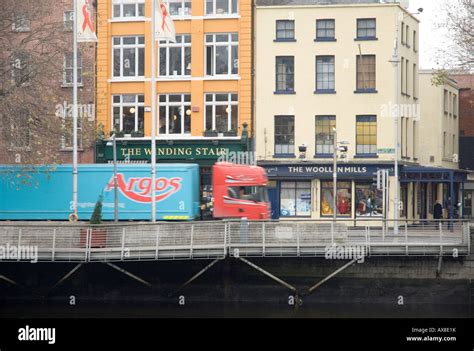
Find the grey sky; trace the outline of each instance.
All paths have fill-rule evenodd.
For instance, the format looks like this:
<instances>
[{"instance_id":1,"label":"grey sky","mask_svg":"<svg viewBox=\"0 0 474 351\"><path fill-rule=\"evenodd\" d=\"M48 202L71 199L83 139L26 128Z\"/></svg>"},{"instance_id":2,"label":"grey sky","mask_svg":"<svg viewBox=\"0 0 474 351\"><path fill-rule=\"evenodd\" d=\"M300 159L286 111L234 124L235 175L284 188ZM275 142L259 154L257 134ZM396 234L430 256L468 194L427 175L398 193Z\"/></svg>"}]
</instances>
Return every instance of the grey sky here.
<instances>
[{"instance_id":1,"label":"grey sky","mask_svg":"<svg viewBox=\"0 0 474 351\"><path fill-rule=\"evenodd\" d=\"M420 21L420 38L419 42L420 48L420 67L423 69L440 68L437 64L437 49L445 47L449 42L447 38L447 31L443 28L437 28L437 24L442 23L445 19L445 14L443 10L443 5L448 2L453 0L410 0L409 7L409 11L413 13L417 12L418 8L424 8L423 12L419 15L415 15Z\"/></svg>"}]
</instances>

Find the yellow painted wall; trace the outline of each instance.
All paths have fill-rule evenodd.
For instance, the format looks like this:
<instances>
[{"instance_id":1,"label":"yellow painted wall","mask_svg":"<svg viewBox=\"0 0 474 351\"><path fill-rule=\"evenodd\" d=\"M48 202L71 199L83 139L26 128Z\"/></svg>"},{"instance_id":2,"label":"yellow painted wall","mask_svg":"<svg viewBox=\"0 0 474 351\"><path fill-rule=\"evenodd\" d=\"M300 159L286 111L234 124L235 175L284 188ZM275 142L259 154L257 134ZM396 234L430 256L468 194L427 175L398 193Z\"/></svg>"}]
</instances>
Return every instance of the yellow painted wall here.
<instances>
[{"instance_id":1,"label":"yellow painted wall","mask_svg":"<svg viewBox=\"0 0 474 351\"><path fill-rule=\"evenodd\" d=\"M192 79L174 80L163 81L157 73L157 94L178 93L191 93L191 106L199 108L199 112L193 112L191 125L192 137L201 137L204 129L204 93L232 92L238 93L239 101L239 135L242 131L242 125L245 121L251 127L251 0L239 0L239 16L234 16L215 18L204 16L204 0L192 0L192 12L193 16L189 19L175 19L176 34L191 34L191 55ZM98 35L97 64L98 68L97 81L97 124L102 123L107 136L112 127L111 96L115 94L145 94L145 106L151 106L151 1L147 0L145 10L145 20L139 21L126 21L118 22L112 19L112 0L98 0ZM235 79L224 80L210 79L205 77L204 46L204 37L206 33L238 32L239 36L239 77ZM112 36L145 35L145 78L140 81L126 82L115 82L112 78ZM151 136L151 112L145 112L145 136ZM156 69L159 70L158 61L159 43L156 47Z\"/></svg>"}]
</instances>

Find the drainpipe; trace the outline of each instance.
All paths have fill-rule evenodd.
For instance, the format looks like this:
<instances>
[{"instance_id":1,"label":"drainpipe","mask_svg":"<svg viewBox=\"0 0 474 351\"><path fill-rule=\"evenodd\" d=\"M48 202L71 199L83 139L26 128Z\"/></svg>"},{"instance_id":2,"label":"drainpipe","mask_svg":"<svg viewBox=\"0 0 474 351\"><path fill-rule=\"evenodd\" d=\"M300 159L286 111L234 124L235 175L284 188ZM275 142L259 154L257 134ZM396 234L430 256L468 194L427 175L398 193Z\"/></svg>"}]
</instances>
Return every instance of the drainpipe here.
<instances>
[{"instance_id":1,"label":"drainpipe","mask_svg":"<svg viewBox=\"0 0 474 351\"><path fill-rule=\"evenodd\" d=\"M255 0L252 0L251 3L251 131L250 135L251 139L251 147L246 151L255 151L256 147L255 146L255 137L254 139L255 133Z\"/></svg>"}]
</instances>

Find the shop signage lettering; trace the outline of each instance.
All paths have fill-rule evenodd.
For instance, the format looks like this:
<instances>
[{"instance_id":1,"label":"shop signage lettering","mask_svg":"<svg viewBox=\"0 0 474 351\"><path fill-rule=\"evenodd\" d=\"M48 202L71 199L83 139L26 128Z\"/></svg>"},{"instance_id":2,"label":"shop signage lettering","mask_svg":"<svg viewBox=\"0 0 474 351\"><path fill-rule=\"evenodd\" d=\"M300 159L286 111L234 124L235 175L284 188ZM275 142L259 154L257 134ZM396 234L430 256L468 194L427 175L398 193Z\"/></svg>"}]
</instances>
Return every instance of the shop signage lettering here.
<instances>
[{"instance_id":1,"label":"shop signage lettering","mask_svg":"<svg viewBox=\"0 0 474 351\"><path fill-rule=\"evenodd\" d=\"M273 166L264 166L269 177L323 177L325 178L332 177L333 173L333 165L313 165L297 165L293 166L289 165L281 166L283 165ZM376 176L376 172L380 169L389 169L391 176L393 173L393 166L389 165L357 164L359 165L341 165L337 167L337 172L339 177L349 177L371 179Z\"/></svg>"},{"instance_id":2,"label":"shop signage lettering","mask_svg":"<svg viewBox=\"0 0 474 351\"><path fill-rule=\"evenodd\" d=\"M196 156L196 157L203 156L212 156L219 157L226 154L229 150L226 148L199 147L195 148L191 147L158 147L156 151L157 156L187 156L191 157ZM130 156L151 156L151 148L134 147L134 148L121 148L121 154L123 157Z\"/></svg>"},{"instance_id":3,"label":"shop signage lettering","mask_svg":"<svg viewBox=\"0 0 474 351\"><path fill-rule=\"evenodd\" d=\"M317 167L319 166L311 167L290 167L292 166L288 167L289 173L332 173L333 171L333 167L329 166L323 166ZM338 173L367 173L367 167L340 166L342 167L338 167Z\"/></svg>"}]
</instances>

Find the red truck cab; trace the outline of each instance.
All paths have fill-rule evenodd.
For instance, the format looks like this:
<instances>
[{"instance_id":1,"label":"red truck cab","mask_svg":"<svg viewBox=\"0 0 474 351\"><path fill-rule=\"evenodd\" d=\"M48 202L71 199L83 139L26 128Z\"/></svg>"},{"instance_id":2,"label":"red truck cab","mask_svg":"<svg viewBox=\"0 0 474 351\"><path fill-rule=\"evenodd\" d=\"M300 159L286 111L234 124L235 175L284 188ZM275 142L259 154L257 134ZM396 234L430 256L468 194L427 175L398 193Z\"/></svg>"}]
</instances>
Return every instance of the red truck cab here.
<instances>
[{"instance_id":1,"label":"red truck cab","mask_svg":"<svg viewBox=\"0 0 474 351\"><path fill-rule=\"evenodd\" d=\"M218 162L213 167L213 189L214 203L213 218L246 218L250 220L255 220L270 219L270 204L268 199L267 186L268 181L265 170L261 167L256 166L235 164L223 162Z\"/></svg>"}]
</instances>

